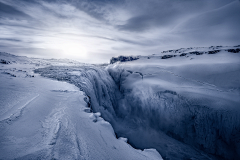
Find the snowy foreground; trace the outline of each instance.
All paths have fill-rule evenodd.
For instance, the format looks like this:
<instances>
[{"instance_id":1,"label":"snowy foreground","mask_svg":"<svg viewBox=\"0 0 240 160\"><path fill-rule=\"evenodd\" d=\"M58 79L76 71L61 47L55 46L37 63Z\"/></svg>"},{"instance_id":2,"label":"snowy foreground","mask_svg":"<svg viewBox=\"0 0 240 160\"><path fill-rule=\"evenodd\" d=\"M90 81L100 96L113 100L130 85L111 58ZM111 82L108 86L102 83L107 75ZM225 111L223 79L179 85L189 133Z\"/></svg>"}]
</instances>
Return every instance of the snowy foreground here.
<instances>
[{"instance_id":1,"label":"snowy foreground","mask_svg":"<svg viewBox=\"0 0 240 160\"><path fill-rule=\"evenodd\" d=\"M231 47L224 47L219 46L206 48L192 48L167 51L159 55L113 58L110 65L89 65L70 60L38 59L14 56L6 53L0 53L1 64L0 95L1 106L0 111L0 159L141 159L179 159L240 159L240 57L239 46Z\"/></svg>"},{"instance_id":2,"label":"snowy foreground","mask_svg":"<svg viewBox=\"0 0 240 160\"><path fill-rule=\"evenodd\" d=\"M56 65L67 65L71 64L73 66L81 64L64 60L63 62L51 60L30 59L25 57L18 57L1 52L1 59L10 62L9 64L1 63L0 94L0 100L1 104L0 113L0 159L64 159L62 160L71 159L117 159L121 160L126 159L161 159L161 157L155 149L147 149L143 151L134 149L127 143L125 138L116 138L115 134L111 125L100 117L101 113L91 113L87 106L85 94L75 86L65 82L61 82L40 77L38 74L33 73L33 70L40 67L45 67L51 64Z\"/></svg>"}]
</instances>

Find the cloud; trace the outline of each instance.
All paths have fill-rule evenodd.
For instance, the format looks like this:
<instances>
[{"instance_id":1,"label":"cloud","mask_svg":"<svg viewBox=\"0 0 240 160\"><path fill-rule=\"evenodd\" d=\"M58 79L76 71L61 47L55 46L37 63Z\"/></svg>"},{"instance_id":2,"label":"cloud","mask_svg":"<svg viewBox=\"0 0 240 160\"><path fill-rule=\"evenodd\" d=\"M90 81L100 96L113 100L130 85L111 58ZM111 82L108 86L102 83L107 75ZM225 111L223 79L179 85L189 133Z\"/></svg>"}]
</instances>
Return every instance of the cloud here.
<instances>
[{"instance_id":1,"label":"cloud","mask_svg":"<svg viewBox=\"0 0 240 160\"><path fill-rule=\"evenodd\" d=\"M66 0L23 0L19 1L9 0L0 0L0 28L1 32L0 37L0 50L12 52L15 54L24 54L36 56L44 56L48 53L48 57L67 58L72 58L97 63L104 62L108 62L112 56L123 55L140 55L157 54L166 49L170 49L186 47L208 45L215 43L223 43L236 45L239 40L235 35L239 35L238 27L240 27L237 21L239 16L228 9L215 14L215 10L223 7L234 0L215 0L211 1L207 0L196 1L188 0L173 0L169 1L161 0ZM221 13L219 22L208 18ZM234 11L240 9L238 5L239 1L236 2ZM220 32L225 34L218 35Z\"/></svg>"},{"instance_id":2,"label":"cloud","mask_svg":"<svg viewBox=\"0 0 240 160\"><path fill-rule=\"evenodd\" d=\"M13 18L17 18L22 17L29 18L29 15L25 14L24 12L20 11L14 7L11 6L3 3L1 1L0 3L0 17L3 18L8 17Z\"/></svg>"},{"instance_id":3,"label":"cloud","mask_svg":"<svg viewBox=\"0 0 240 160\"><path fill-rule=\"evenodd\" d=\"M0 38L0 41L8 41L21 42L21 40L17 39L5 38Z\"/></svg>"}]
</instances>

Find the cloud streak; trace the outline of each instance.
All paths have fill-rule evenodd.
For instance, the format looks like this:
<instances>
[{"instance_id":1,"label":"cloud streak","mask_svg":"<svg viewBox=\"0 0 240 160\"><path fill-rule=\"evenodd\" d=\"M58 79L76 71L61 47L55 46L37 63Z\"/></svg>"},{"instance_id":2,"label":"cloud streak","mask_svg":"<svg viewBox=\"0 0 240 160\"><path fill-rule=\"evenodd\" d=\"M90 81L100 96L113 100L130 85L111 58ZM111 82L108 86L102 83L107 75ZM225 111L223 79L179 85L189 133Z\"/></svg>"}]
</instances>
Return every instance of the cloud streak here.
<instances>
[{"instance_id":1,"label":"cloud streak","mask_svg":"<svg viewBox=\"0 0 240 160\"><path fill-rule=\"evenodd\" d=\"M194 46L227 45L237 45L240 41L240 31L236 28L240 28L240 18L238 10L240 10L240 2L231 0L215 0L211 1L205 0L199 1L185 0L181 1L175 0L170 1L160 0L74 0L70 1L64 0L23 0L19 1L9 0L0 0L0 28L1 32L0 39L0 51L10 52L14 54L38 57L46 56L56 58L73 58L84 62L97 63L101 63L108 62L112 56L123 55L140 55L159 54L162 50Z\"/></svg>"}]
</instances>

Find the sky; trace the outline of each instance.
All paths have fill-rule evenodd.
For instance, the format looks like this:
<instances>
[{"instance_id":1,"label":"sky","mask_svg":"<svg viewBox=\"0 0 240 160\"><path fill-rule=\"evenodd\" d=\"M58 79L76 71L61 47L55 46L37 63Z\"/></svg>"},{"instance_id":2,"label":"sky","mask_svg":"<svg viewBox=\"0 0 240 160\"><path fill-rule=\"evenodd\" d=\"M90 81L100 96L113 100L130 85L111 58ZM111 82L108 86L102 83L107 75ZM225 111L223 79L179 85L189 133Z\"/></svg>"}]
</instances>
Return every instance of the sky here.
<instances>
[{"instance_id":1,"label":"sky","mask_svg":"<svg viewBox=\"0 0 240 160\"><path fill-rule=\"evenodd\" d=\"M32 57L47 58L65 58L77 60L86 63L108 63L111 57L122 55L142 55L161 54L162 50L175 49L189 47L206 47L214 45L240 45L240 0L135 0L16 0L0 0L0 52L7 52L12 54Z\"/></svg>"}]
</instances>

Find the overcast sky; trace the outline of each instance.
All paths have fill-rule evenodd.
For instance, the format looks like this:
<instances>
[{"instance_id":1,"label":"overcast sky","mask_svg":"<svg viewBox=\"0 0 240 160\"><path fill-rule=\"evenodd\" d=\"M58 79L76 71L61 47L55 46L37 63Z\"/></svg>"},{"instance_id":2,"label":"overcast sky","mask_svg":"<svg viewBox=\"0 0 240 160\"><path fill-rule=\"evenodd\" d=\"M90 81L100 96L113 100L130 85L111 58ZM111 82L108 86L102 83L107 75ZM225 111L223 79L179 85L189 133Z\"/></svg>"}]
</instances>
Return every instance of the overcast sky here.
<instances>
[{"instance_id":1,"label":"overcast sky","mask_svg":"<svg viewBox=\"0 0 240 160\"><path fill-rule=\"evenodd\" d=\"M107 63L111 57L121 55L141 55L160 54L163 50L187 47L219 45L240 45L240 0L224 0L0 0L0 52L6 52L18 55L24 55L32 57L57 58L68 58L90 63Z\"/></svg>"}]
</instances>

